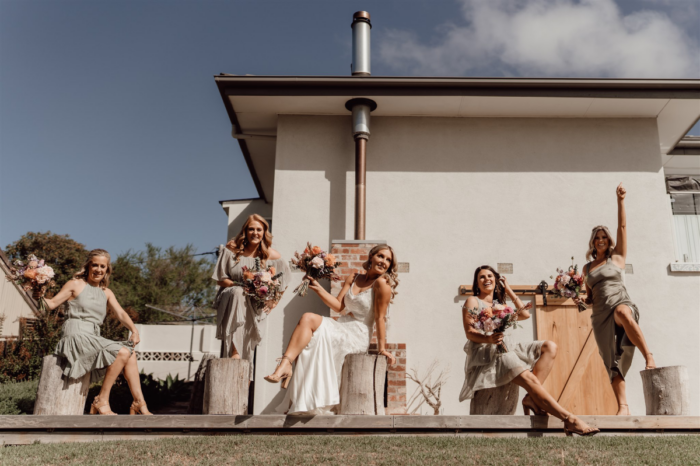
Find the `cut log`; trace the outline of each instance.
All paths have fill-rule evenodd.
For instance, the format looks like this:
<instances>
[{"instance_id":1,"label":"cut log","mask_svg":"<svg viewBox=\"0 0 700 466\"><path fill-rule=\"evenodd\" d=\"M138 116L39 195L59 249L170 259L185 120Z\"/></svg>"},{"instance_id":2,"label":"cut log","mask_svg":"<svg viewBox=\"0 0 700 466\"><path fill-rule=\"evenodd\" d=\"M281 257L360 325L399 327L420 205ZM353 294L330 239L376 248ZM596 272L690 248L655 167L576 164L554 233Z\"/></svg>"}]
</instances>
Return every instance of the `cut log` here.
<instances>
[{"instance_id":1,"label":"cut log","mask_svg":"<svg viewBox=\"0 0 700 466\"><path fill-rule=\"evenodd\" d=\"M690 404L689 385L689 378L686 366L671 366L669 367L662 367L641 371L646 408L646 415L689 415Z\"/></svg>"},{"instance_id":2,"label":"cut log","mask_svg":"<svg viewBox=\"0 0 700 466\"><path fill-rule=\"evenodd\" d=\"M387 369L387 359L384 355L356 354L348 354L345 359L342 370L340 393L340 405L339 414L350 415L384 415L384 393Z\"/></svg>"},{"instance_id":3,"label":"cut log","mask_svg":"<svg viewBox=\"0 0 700 466\"><path fill-rule=\"evenodd\" d=\"M470 415L514 415L516 411L519 399L519 388L515 383L511 383L497 387L476 391L470 405Z\"/></svg>"},{"instance_id":4,"label":"cut log","mask_svg":"<svg viewBox=\"0 0 700 466\"><path fill-rule=\"evenodd\" d=\"M38 415L82 415L84 412L86 400L90 383L90 373L85 374L81 379L70 379L63 376L60 358L54 355L48 355L43 358L41 372L33 414Z\"/></svg>"},{"instance_id":5,"label":"cut log","mask_svg":"<svg viewBox=\"0 0 700 466\"><path fill-rule=\"evenodd\" d=\"M227 358L223 359L211 359L207 360L202 414L248 415L248 404L250 373L250 361L243 359L236 359Z\"/></svg>"},{"instance_id":6,"label":"cut log","mask_svg":"<svg viewBox=\"0 0 700 466\"><path fill-rule=\"evenodd\" d=\"M203 404L205 381L205 377L207 365L210 359L216 359L215 355L211 353L204 354L194 377L193 388L188 408L187 414L202 414L203 410Z\"/></svg>"}]
</instances>

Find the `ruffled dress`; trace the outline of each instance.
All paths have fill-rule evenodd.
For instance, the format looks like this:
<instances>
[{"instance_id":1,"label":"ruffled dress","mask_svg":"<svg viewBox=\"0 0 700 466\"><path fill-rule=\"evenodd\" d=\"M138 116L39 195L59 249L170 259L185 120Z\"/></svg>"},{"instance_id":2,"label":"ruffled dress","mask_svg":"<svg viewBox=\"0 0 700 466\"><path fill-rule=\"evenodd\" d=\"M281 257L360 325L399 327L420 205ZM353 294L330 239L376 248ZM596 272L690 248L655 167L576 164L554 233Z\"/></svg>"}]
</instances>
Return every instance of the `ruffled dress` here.
<instances>
[{"instance_id":1,"label":"ruffled dress","mask_svg":"<svg viewBox=\"0 0 700 466\"><path fill-rule=\"evenodd\" d=\"M87 284L77 297L68 303L68 311L67 318L62 327L62 335L53 354L60 357L63 375L72 379L79 379L87 373L91 373L91 383L98 382L104 377L106 370L115 360L121 348L126 348L133 354L134 349L130 341L119 342L100 337L100 326L104 321L107 311L107 296L101 288Z\"/></svg>"},{"instance_id":2,"label":"ruffled dress","mask_svg":"<svg viewBox=\"0 0 700 466\"><path fill-rule=\"evenodd\" d=\"M508 352L499 355L496 344L476 343L468 340L464 348L466 354L465 371L465 380L459 398L459 402L473 398L475 392L484 389L498 387L509 383L516 377L526 370L531 370L541 355L541 349L544 341L536 341L526 344L513 342L507 333L503 340ZM477 297L480 311L492 306L484 302Z\"/></svg>"},{"instance_id":3,"label":"ruffled dress","mask_svg":"<svg viewBox=\"0 0 700 466\"><path fill-rule=\"evenodd\" d=\"M216 338L223 341L223 354L227 357L231 355L234 345L242 359L250 360L250 380L254 380L254 372L253 361L255 350L263 338L263 327L262 323L269 315L257 308L250 298L245 295L242 287L238 286L225 287L219 287L213 306L217 309L217 321ZM255 265L255 258L241 256L237 262L234 254L229 249L222 247L219 256L212 278L216 282L228 279L238 283L243 280L243 266L253 269ZM274 266L277 273L283 272L279 280L283 291L290 283L291 271L286 260L280 259L266 261L266 266Z\"/></svg>"}]
</instances>

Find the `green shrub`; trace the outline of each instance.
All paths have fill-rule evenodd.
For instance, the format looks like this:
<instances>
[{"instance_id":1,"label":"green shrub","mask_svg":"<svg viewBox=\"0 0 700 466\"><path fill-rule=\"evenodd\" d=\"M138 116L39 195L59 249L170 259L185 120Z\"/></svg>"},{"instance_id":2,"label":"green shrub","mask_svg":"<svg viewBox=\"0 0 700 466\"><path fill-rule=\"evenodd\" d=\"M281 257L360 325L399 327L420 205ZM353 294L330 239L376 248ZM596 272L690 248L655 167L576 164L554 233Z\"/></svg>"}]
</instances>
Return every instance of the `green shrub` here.
<instances>
[{"instance_id":1,"label":"green shrub","mask_svg":"<svg viewBox=\"0 0 700 466\"><path fill-rule=\"evenodd\" d=\"M192 384L180 379L177 374L174 379L170 374L164 380L154 378L152 374L144 374L143 371L140 375L141 385L145 400L150 410L157 410L174 402L189 400ZM120 376L115 383L110 392L110 406L113 412L120 414L128 414L131 405L133 401L129 387L125 379ZM88 413L92 401L95 396L99 394L102 386L102 382L98 382L90 387L85 409Z\"/></svg>"},{"instance_id":2,"label":"green shrub","mask_svg":"<svg viewBox=\"0 0 700 466\"><path fill-rule=\"evenodd\" d=\"M33 412L36 395L38 380L32 380L24 382L15 382L0 384L0 415L6 415L29 414Z\"/></svg>"}]
</instances>

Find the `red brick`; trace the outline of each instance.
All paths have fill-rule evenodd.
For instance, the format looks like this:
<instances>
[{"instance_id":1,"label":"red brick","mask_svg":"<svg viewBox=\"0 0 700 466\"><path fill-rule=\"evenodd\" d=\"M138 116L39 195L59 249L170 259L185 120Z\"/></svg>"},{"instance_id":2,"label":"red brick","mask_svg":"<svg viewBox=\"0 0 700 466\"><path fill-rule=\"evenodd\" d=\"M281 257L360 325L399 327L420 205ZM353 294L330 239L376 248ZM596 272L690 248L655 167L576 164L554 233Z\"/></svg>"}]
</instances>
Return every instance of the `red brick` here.
<instances>
[{"instance_id":1,"label":"red brick","mask_svg":"<svg viewBox=\"0 0 700 466\"><path fill-rule=\"evenodd\" d=\"M388 374L388 380L404 380L406 379L405 374L404 372L397 372L389 371Z\"/></svg>"},{"instance_id":2,"label":"red brick","mask_svg":"<svg viewBox=\"0 0 700 466\"><path fill-rule=\"evenodd\" d=\"M396 361L397 364L406 366L406 358L397 358Z\"/></svg>"},{"instance_id":3,"label":"red brick","mask_svg":"<svg viewBox=\"0 0 700 466\"><path fill-rule=\"evenodd\" d=\"M406 400L406 395L389 395L388 397L388 401L393 402L405 402Z\"/></svg>"},{"instance_id":4,"label":"red brick","mask_svg":"<svg viewBox=\"0 0 700 466\"><path fill-rule=\"evenodd\" d=\"M396 380L390 379L389 381L388 379L388 384L390 387L393 386L406 386L406 380Z\"/></svg>"},{"instance_id":5,"label":"red brick","mask_svg":"<svg viewBox=\"0 0 700 466\"><path fill-rule=\"evenodd\" d=\"M406 344L404 343L399 343L398 345L398 349L406 349Z\"/></svg>"},{"instance_id":6,"label":"red brick","mask_svg":"<svg viewBox=\"0 0 700 466\"><path fill-rule=\"evenodd\" d=\"M391 365L389 366L390 370L400 372L405 372L406 370L405 366L394 364L396 365Z\"/></svg>"},{"instance_id":7,"label":"red brick","mask_svg":"<svg viewBox=\"0 0 700 466\"><path fill-rule=\"evenodd\" d=\"M354 248L349 251L351 254L355 254L366 255L368 252L368 250L363 248L362 249L358 248Z\"/></svg>"},{"instance_id":8,"label":"red brick","mask_svg":"<svg viewBox=\"0 0 700 466\"><path fill-rule=\"evenodd\" d=\"M349 263L349 266L352 267L356 268L361 269L364 262L362 261L355 261Z\"/></svg>"}]
</instances>

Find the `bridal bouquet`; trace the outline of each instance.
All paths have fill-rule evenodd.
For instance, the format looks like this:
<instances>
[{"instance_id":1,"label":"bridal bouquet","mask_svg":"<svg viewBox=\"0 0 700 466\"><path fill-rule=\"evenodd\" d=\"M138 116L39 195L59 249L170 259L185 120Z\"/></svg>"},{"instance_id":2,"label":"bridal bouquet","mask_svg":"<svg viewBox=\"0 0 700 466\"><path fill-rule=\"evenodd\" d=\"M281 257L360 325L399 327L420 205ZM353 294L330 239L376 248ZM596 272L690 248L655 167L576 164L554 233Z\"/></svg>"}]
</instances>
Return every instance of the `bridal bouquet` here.
<instances>
[{"instance_id":1,"label":"bridal bouquet","mask_svg":"<svg viewBox=\"0 0 700 466\"><path fill-rule=\"evenodd\" d=\"M269 301L277 301L281 298L282 292L281 286L279 278L283 273L277 273L274 266L263 268L262 264L259 258L255 258L255 263L252 269L245 266L242 267L243 277L243 281L234 284L242 287L245 294L251 298L259 308L264 307L265 303Z\"/></svg>"},{"instance_id":2,"label":"bridal bouquet","mask_svg":"<svg viewBox=\"0 0 700 466\"><path fill-rule=\"evenodd\" d=\"M517 328L517 313L512 307L501 305L496 301L492 307L483 309L480 311L476 308L469 310L469 312L476 321L472 324L474 328L487 332L502 333L509 328ZM500 355L509 351L503 342L496 348Z\"/></svg>"},{"instance_id":3,"label":"bridal bouquet","mask_svg":"<svg viewBox=\"0 0 700 466\"><path fill-rule=\"evenodd\" d=\"M311 279L319 280L322 279L328 279L334 281L341 280L334 270L342 264L337 262L333 254L328 253L317 246L313 246L307 242L307 246L302 254L295 252L292 262L298 269L305 272L305 276L301 284L293 291L301 296L306 296Z\"/></svg>"},{"instance_id":4,"label":"bridal bouquet","mask_svg":"<svg viewBox=\"0 0 700 466\"><path fill-rule=\"evenodd\" d=\"M583 287L584 278L583 275L578 272L578 266L573 264L574 259L572 256L572 264L566 271L557 267L557 272L558 274L555 279L553 294L557 297L564 298L578 298ZM579 312L585 311L588 308L582 303L578 303Z\"/></svg>"},{"instance_id":5,"label":"bridal bouquet","mask_svg":"<svg viewBox=\"0 0 700 466\"><path fill-rule=\"evenodd\" d=\"M12 261L10 272L6 277L7 280L13 282L26 291L31 291L34 298L38 301L40 310L45 312L46 306L44 297L48 289L56 285L53 280L55 273L52 267L45 265L44 259L40 260L34 255L30 255L26 262L19 260Z\"/></svg>"}]
</instances>

